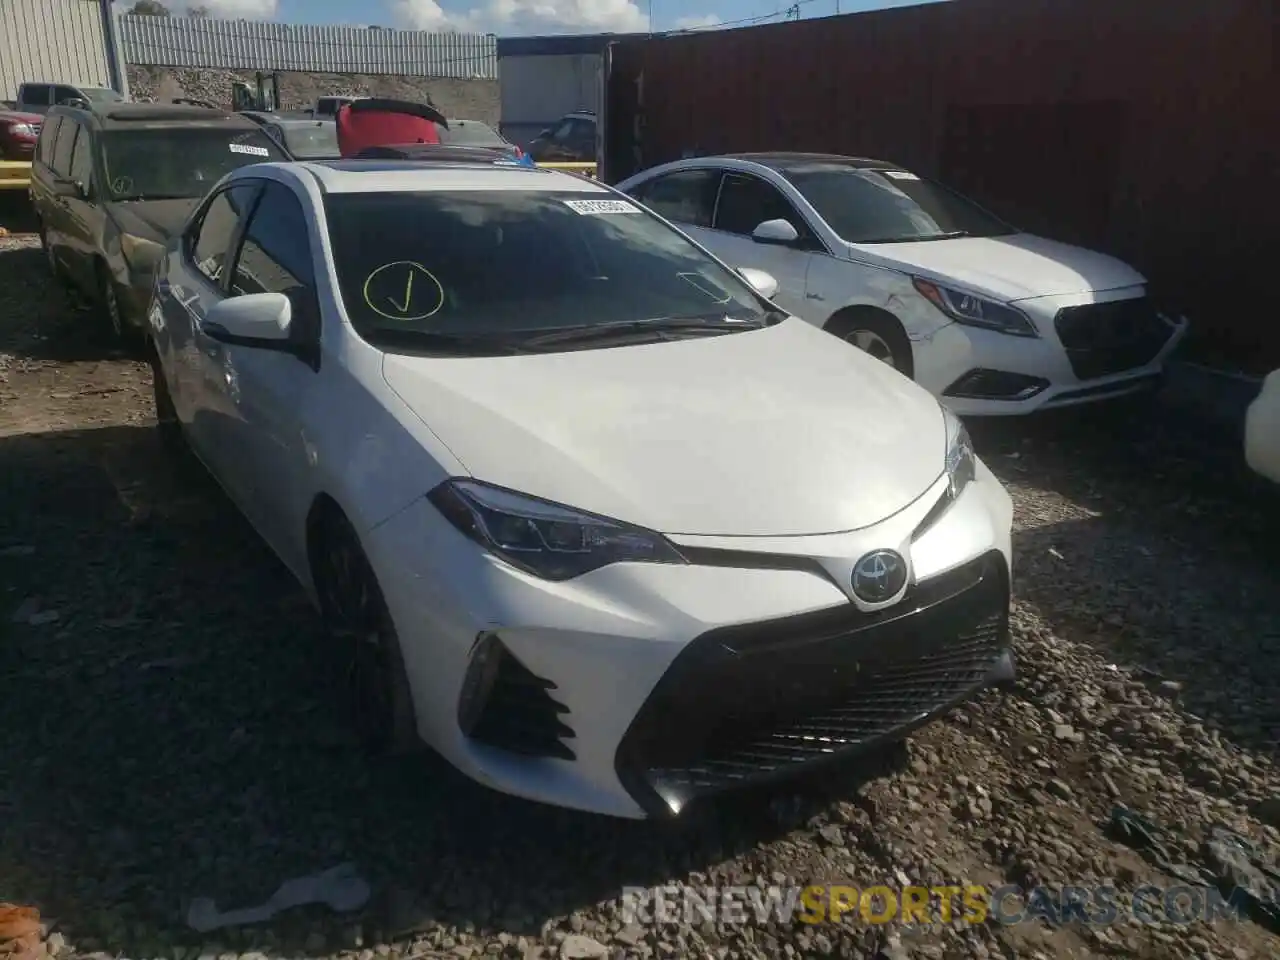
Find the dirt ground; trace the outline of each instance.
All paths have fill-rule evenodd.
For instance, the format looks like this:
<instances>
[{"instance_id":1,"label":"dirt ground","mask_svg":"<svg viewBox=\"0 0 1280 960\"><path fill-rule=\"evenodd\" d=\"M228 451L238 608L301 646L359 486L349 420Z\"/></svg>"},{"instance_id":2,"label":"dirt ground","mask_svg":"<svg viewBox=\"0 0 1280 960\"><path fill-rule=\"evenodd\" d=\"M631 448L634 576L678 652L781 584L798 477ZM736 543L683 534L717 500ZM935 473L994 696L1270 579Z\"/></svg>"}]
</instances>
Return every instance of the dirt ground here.
<instances>
[{"instance_id":1,"label":"dirt ground","mask_svg":"<svg viewBox=\"0 0 1280 960\"><path fill-rule=\"evenodd\" d=\"M1280 935L1258 920L1136 923L1126 905L1144 883L1167 888L1212 865L1211 827L1222 822L1258 843L1263 865L1280 850L1280 496L1246 473L1234 446L1131 406L1020 423L971 424L982 456L1008 485L1016 502L1014 631L1021 677L1010 691L989 693L853 771L763 794L729 797L673 825L618 822L535 806L481 789L427 756L371 763L353 745L341 717L338 674L300 589L208 480L170 465L154 438L149 368L104 339L105 321L52 284L20 207L4 204L0 242L0 645L7 663L0 718L0 899L41 908L47 956L157 960L261 960L266 956L393 958L482 957L1033 957L1257 958L1280 955ZM800 884L1016 883L1025 889L1115 885L1123 908L1116 923L1045 922L875 926L848 919L840 924L691 922L638 927L619 908L621 887ZM183 922L191 897L244 906L264 900L283 880L350 861L374 888L370 906L348 917L309 907L265 924L200 935ZM1165 860L1121 842L1107 827L1118 804L1139 811L1167 832Z\"/></svg>"}]
</instances>

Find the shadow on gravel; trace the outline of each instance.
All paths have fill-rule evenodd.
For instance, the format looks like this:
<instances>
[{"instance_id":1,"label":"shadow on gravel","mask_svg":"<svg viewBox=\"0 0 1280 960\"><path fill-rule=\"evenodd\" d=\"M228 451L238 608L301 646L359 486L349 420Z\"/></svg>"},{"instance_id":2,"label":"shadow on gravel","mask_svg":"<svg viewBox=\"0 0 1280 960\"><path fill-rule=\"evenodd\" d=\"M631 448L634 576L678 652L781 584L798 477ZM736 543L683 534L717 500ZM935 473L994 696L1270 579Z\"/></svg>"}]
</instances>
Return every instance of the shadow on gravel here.
<instances>
[{"instance_id":1,"label":"shadow on gravel","mask_svg":"<svg viewBox=\"0 0 1280 960\"><path fill-rule=\"evenodd\" d=\"M1280 491L1249 472L1235 443L1197 433L1194 425L1124 404L1018 423L977 423L972 431L981 456L1010 487L1019 511L1015 544L1015 596L1035 607L1057 632L1088 643L1115 664L1138 666L1148 680L1240 746L1275 755L1280 749L1280 677L1274 666L1280 654ZM1071 517L1039 516L1019 498L1019 488L1051 491L1066 500ZM1080 507L1096 516L1082 518Z\"/></svg>"},{"instance_id":2,"label":"shadow on gravel","mask_svg":"<svg viewBox=\"0 0 1280 960\"><path fill-rule=\"evenodd\" d=\"M0 352L12 354L22 360L64 362L128 358L130 352L112 338L108 322L94 305L86 303L50 276L41 247L32 245L8 248L0 241L0 330Z\"/></svg>"},{"instance_id":3,"label":"shadow on gravel","mask_svg":"<svg viewBox=\"0 0 1280 960\"><path fill-rule=\"evenodd\" d=\"M13 235L37 233L39 226L38 220L25 191L0 191L0 227Z\"/></svg>"},{"instance_id":4,"label":"shadow on gravel","mask_svg":"<svg viewBox=\"0 0 1280 960\"><path fill-rule=\"evenodd\" d=\"M168 465L147 428L117 428L0 438L0 642L9 664L1 707L0 870L8 897L34 903L71 932L80 948L136 957L168 957L173 944L217 943L231 951L270 946L318 952L317 935L332 949L397 931L418 913L454 924L536 934L546 920L617 895L624 884L652 885L743 852L820 812L836 797L854 797L861 778L904 763L905 749L892 748L854 772L781 801L765 793L710 806L675 824L616 821L537 806L480 788L430 756L382 762L367 761L348 739L338 692L339 663L325 651L318 624L300 589L211 482ZM222 909L260 903L283 881L351 860L379 895L363 919L335 919L323 911L286 914L273 927L198 937L182 924L182 904L192 896L213 896Z\"/></svg>"}]
</instances>

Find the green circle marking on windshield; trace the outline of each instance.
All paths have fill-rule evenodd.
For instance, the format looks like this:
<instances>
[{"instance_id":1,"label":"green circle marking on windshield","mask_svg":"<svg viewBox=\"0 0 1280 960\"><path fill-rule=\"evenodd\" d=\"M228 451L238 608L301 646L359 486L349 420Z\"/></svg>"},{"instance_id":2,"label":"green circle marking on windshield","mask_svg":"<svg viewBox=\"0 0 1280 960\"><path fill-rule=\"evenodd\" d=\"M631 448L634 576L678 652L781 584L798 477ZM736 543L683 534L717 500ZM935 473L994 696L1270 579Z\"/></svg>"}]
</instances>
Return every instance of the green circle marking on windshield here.
<instances>
[{"instance_id":1,"label":"green circle marking on windshield","mask_svg":"<svg viewBox=\"0 0 1280 960\"><path fill-rule=\"evenodd\" d=\"M381 316L392 320L410 322L428 319L443 307L445 300L443 287L434 275L421 264L411 261L399 261L382 265L371 272L364 283L363 294L368 307Z\"/></svg>"}]
</instances>

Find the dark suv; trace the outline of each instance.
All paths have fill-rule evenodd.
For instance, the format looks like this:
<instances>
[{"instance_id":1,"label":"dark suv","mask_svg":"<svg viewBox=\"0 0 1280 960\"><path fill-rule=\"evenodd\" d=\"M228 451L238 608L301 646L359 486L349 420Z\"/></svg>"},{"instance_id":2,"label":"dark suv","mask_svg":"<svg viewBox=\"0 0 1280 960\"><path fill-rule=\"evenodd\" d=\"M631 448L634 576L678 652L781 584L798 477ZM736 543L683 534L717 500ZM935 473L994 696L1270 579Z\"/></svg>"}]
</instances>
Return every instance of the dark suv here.
<instances>
[{"instance_id":1,"label":"dark suv","mask_svg":"<svg viewBox=\"0 0 1280 960\"><path fill-rule=\"evenodd\" d=\"M96 107L55 106L46 117L32 162L31 196L46 257L54 275L95 298L117 336L143 325L152 287L153 268L168 241L212 187L230 170L253 163L288 160L287 154L251 120L227 112L193 106L115 103Z\"/></svg>"}]
</instances>

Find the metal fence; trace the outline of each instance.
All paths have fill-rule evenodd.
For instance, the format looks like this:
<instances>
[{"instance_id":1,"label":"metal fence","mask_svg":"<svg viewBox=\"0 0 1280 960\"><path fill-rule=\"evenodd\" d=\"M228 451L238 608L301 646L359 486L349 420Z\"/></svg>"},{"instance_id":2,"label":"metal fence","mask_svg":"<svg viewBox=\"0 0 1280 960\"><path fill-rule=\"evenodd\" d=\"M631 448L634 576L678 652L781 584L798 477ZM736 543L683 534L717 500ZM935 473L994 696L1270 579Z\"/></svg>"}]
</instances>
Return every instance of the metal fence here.
<instances>
[{"instance_id":1,"label":"metal fence","mask_svg":"<svg viewBox=\"0 0 1280 960\"><path fill-rule=\"evenodd\" d=\"M134 65L198 68L273 70L309 72L497 79L496 37L484 34L438 33L343 26L300 25L268 22L234 21L199 18L123 15L117 18L125 62Z\"/></svg>"}]
</instances>

